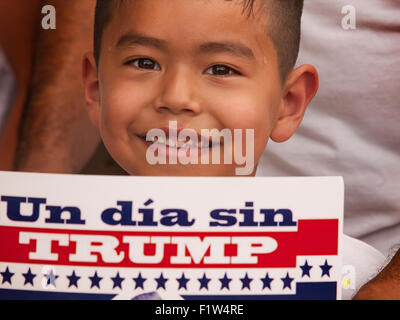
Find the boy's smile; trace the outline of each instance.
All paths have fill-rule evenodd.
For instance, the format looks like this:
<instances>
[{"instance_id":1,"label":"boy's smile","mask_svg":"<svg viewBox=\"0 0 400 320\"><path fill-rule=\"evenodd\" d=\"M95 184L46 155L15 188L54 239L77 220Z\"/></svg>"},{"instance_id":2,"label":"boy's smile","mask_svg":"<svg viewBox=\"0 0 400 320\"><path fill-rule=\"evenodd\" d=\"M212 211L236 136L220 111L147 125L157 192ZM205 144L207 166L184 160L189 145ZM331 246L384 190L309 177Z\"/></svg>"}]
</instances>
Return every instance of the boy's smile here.
<instances>
[{"instance_id":1,"label":"boy's smile","mask_svg":"<svg viewBox=\"0 0 400 320\"><path fill-rule=\"evenodd\" d=\"M98 125L105 145L116 161L132 175L235 175L236 164L184 165L150 165L146 159L146 151L149 146L143 134L155 128L166 129L170 121L177 121L178 130L190 128L200 135L202 129L230 129L254 129L255 136L253 157L255 165L263 152L283 108L284 102L276 53L273 43L266 34L266 14L255 7L254 16L247 18L240 1L206 0L138 0L126 1L113 13L113 17L104 32L96 82L87 89L94 98L91 116Z\"/></svg>"}]
</instances>

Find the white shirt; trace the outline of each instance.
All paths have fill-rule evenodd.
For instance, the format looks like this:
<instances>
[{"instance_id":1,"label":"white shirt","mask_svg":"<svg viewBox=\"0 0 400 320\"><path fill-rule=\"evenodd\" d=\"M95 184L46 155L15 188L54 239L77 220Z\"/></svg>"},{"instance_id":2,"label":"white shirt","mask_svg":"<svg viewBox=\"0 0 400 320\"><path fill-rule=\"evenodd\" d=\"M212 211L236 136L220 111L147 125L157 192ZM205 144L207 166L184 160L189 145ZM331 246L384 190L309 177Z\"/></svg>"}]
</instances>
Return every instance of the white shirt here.
<instances>
[{"instance_id":1,"label":"white shirt","mask_svg":"<svg viewBox=\"0 0 400 320\"><path fill-rule=\"evenodd\" d=\"M257 176L343 176L345 184L345 212L344 229L345 233L369 243L386 255L391 247L400 242L400 1L396 0L306 0L303 21L302 41L298 65L309 63L316 66L320 76L320 89L307 111L302 125L290 140L281 144L270 142L260 161ZM342 13L342 8L347 5L352 5L356 11L356 30L343 30L342 19L347 15Z\"/></svg>"},{"instance_id":2,"label":"white shirt","mask_svg":"<svg viewBox=\"0 0 400 320\"><path fill-rule=\"evenodd\" d=\"M385 258L383 254L371 246L361 241L345 235L343 238L343 249L342 288L342 300L349 300L357 293L361 286L377 275L383 267L385 262ZM346 279L350 281L343 284Z\"/></svg>"}]
</instances>

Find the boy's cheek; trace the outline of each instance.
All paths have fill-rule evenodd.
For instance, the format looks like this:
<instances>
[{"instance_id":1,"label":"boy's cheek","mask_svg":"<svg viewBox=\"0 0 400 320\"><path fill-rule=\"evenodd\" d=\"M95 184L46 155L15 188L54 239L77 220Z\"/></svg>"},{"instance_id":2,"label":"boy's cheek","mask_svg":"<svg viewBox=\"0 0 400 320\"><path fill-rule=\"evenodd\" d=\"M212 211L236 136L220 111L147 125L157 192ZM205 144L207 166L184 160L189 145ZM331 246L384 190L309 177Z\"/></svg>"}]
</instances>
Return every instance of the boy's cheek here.
<instances>
[{"instance_id":1,"label":"boy's cheek","mask_svg":"<svg viewBox=\"0 0 400 320\"><path fill-rule=\"evenodd\" d=\"M124 113L124 108L121 108L121 105L105 100L103 102L101 110L100 129L102 137L108 137L112 142L112 139L119 139L125 135L124 131L126 131L130 118L126 111Z\"/></svg>"},{"instance_id":2,"label":"boy's cheek","mask_svg":"<svg viewBox=\"0 0 400 320\"><path fill-rule=\"evenodd\" d=\"M120 126L124 123L128 123L136 118L139 112L138 104L139 106L140 102L135 99L124 91L116 90L112 90L105 93L102 100L101 112L101 116L103 119L108 121L110 126L113 124ZM127 125L123 126L126 127Z\"/></svg>"},{"instance_id":3,"label":"boy's cheek","mask_svg":"<svg viewBox=\"0 0 400 320\"><path fill-rule=\"evenodd\" d=\"M265 125L265 123L268 118L268 116L262 108L255 106L255 102L243 100L241 101L236 101L234 100L230 103L225 102L217 105L216 110L217 110L216 115L225 128L234 129L255 129Z\"/></svg>"}]
</instances>

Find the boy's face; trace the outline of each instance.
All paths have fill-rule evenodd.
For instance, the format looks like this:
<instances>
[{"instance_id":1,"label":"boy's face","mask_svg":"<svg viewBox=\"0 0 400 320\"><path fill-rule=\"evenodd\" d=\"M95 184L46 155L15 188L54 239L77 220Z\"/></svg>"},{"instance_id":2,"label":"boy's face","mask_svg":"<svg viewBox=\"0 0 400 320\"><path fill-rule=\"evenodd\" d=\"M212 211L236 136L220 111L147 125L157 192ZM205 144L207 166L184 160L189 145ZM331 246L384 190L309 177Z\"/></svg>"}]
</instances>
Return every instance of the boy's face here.
<instances>
[{"instance_id":1,"label":"boy's face","mask_svg":"<svg viewBox=\"0 0 400 320\"><path fill-rule=\"evenodd\" d=\"M104 143L112 156L131 175L207 175L212 176L235 175L236 164L183 165L179 164L151 166L146 159L146 151L150 144L145 140L146 132L156 128L167 129L170 121L177 121L178 129L190 128L200 133L201 129L244 129L254 129L254 156L255 165L263 152L279 115L283 102L277 56L272 42L266 33L266 13L255 11L255 17L247 18L240 1L204 0L138 0L125 3L115 11L103 34L102 45L98 74L98 100L91 116L99 126ZM223 145L213 147L220 148L223 155Z\"/></svg>"}]
</instances>

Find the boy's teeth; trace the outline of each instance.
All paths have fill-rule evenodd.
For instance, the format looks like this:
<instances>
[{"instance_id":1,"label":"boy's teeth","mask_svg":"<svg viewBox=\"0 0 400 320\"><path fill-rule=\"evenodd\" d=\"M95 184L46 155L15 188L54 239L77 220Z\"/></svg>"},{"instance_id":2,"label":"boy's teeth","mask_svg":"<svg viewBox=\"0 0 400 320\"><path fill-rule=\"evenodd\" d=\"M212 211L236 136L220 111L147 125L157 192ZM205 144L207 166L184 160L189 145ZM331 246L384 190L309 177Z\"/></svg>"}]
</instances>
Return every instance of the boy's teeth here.
<instances>
[{"instance_id":1,"label":"boy's teeth","mask_svg":"<svg viewBox=\"0 0 400 320\"><path fill-rule=\"evenodd\" d=\"M199 143L199 147L202 148L208 147L209 143L210 142L201 140Z\"/></svg>"},{"instance_id":2,"label":"boy's teeth","mask_svg":"<svg viewBox=\"0 0 400 320\"><path fill-rule=\"evenodd\" d=\"M168 146L172 147L176 147L176 141L173 139L169 139L168 144Z\"/></svg>"},{"instance_id":3,"label":"boy's teeth","mask_svg":"<svg viewBox=\"0 0 400 320\"><path fill-rule=\"evenodd\" d=\"M209 147L209 141L205 141L203 142L200 138L200 141L194 141L191 139L188 141L176 141L176 140L159 136L158 138L154 137L152 138L152 142L157 142L157 143L166 145L172 148L182 148L180 147L191 148L195 147L200 148L204 148Z\"/></svg>"},{"instance_id":4,"label":"boy's teeth","mask_svg":"<svg viewBox=\"0 0 400 320\"><path fill-rule=\"evenodd\" d=\"M189 140L186 145L188 147L190 147L195 146L195 142L193 140Z\"/></svg>"},{"instance_id":5,"label":"boy's teeth","mask_svg":"<svg viewBox=\"0 0 400 320\"><path fill-rule=\"evenodd\" d=\"M163 144L167 143L166 142L165 138L163 137L158 137L158 143Z\"/></svg>"}]
</instances>

